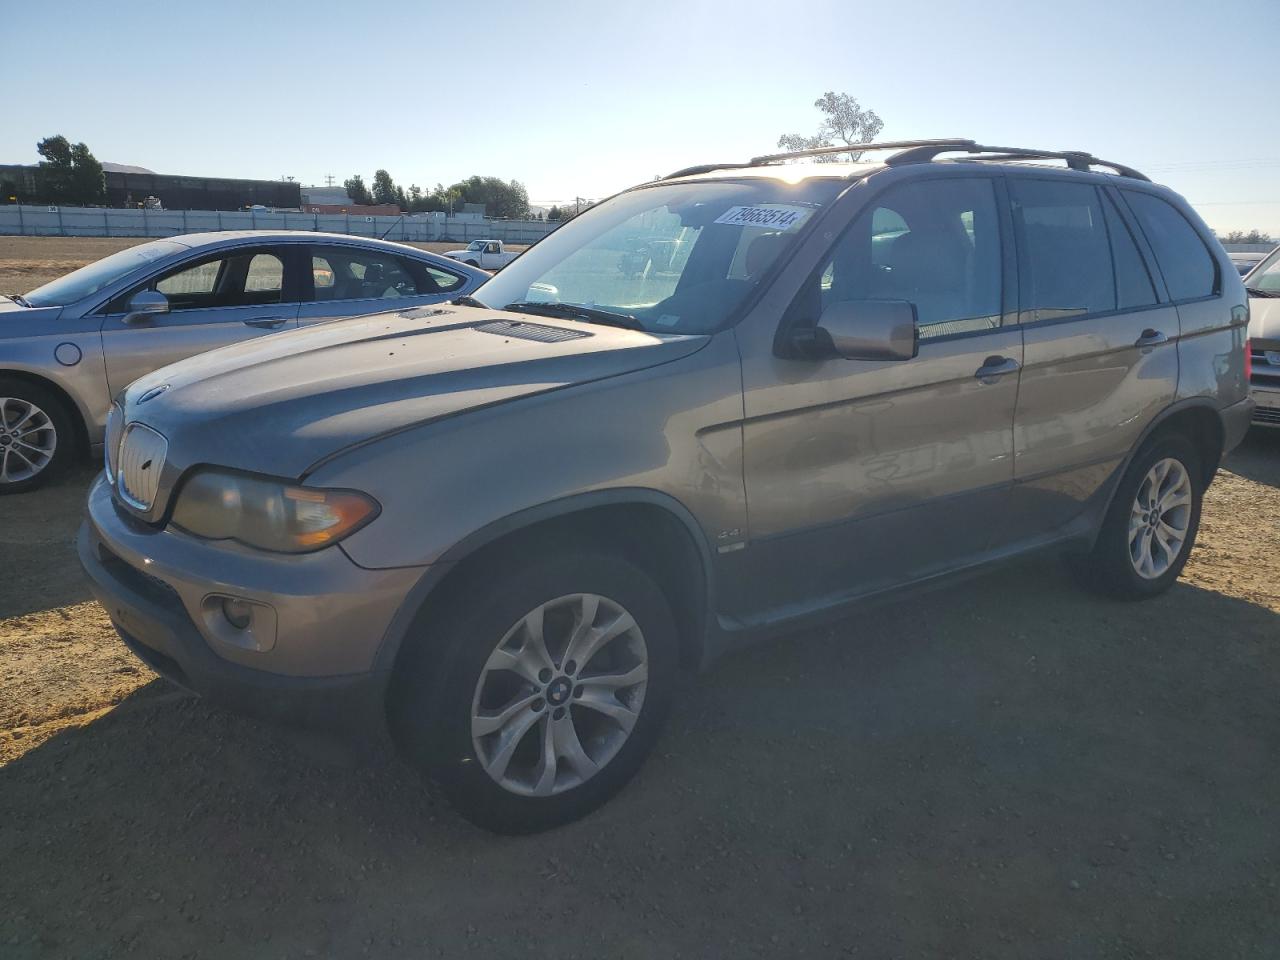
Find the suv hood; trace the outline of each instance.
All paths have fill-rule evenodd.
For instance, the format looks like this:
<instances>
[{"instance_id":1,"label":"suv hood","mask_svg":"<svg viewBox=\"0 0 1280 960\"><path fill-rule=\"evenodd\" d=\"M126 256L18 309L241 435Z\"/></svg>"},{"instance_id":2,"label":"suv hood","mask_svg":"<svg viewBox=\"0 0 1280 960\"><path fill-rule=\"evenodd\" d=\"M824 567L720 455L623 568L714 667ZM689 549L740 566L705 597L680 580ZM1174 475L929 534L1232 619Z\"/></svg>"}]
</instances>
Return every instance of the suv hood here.
<instances>
[{"instance_id":1,"label":"suv hood","mask_svg":"<svg viewBox=\"0 0 1280 960\"><path fill-rule=\"evenodd\" d=\"M289 478L302 477L316 462L352 445L434 420L536 394L639 370L694 353L710 339L704 336L663 336L578 322L469 307L430 307L325 323L212 351L158 370L136 381L124 393L126 420L147 423L169 439L168 462L176 467L207 463Z\"/></svg>"}]
</instances>

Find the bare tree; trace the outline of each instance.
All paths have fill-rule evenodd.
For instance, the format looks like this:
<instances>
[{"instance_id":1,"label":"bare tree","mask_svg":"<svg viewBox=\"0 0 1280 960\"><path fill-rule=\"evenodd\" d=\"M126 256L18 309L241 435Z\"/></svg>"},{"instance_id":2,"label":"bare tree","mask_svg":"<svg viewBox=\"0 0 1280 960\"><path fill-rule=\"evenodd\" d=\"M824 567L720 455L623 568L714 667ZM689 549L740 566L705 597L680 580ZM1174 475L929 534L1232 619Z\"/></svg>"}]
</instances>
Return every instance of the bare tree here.
<instances>
[{"instance_id":1,"label":"bare tree","mask_svg":"<svg viewBox=\"0 0 1280 960\"><path fill-rule=\"evenodd\" d=\"M823 113L824 119L816 135L787 134L780 137L777 146L788 151L794 151L836 146L841 142L852 147L862 143L870 143L883 127L883 121L874 111L862 108L858 100L846 93L828 91L814 102L814 106ZM843 158L843 154L829 154L813 158L819 162L835 162ZM849 151L849 156L856 161L861 157L861 152L854 149Z\"/></svg>"}]
</instances>

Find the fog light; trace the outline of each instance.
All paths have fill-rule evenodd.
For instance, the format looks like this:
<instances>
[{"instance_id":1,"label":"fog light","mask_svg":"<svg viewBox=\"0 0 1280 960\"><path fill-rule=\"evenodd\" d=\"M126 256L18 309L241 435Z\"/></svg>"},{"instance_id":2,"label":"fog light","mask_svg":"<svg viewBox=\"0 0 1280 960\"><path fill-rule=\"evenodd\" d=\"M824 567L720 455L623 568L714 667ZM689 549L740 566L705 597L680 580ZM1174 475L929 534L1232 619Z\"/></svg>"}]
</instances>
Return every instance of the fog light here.
<instances>
[{"instance_id":1,"label":"fog light","mask_svg":"<svg viewBox=\"0 0 1280 960\"><path fill-rule=\"evenodd\" d=\"M221 607L223 615L232 626L239 630L244 630L250 625L252 618L252 609L250 604L238 599L227 597L222 599Z\"/></svg>"},{"instance_id":2,"label":"fog light","mask_svg":"<svg viewBox=\"0 0 1280 960\"><path fill-rule=\"evenodd\" d=\"M225 644L244 650L263 652L271 650L275 646L277 630L277 613L270 604L225 594L208 594L201 602L200 621L202 632L214 645Z\"/></svg>"}]
</instances>

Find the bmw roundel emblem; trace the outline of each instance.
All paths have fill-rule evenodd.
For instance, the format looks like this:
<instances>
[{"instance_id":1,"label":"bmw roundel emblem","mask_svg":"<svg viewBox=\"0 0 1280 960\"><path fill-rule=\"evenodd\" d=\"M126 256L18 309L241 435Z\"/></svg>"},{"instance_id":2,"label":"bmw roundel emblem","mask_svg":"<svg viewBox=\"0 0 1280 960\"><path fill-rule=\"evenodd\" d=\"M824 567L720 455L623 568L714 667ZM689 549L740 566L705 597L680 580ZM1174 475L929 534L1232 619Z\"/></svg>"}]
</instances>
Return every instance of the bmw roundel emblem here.
<instances>
[{"instance_id":1,"label":"bmw roundel emblem","mask_svg":"<svg viewBox=\"0 0 1280 960\"><path fill-rule=\"evenodd\" d=\"M136 403L141 404L153 399L169 389L169 384L165 384L148 390L139 397Z\"/></svg>"}]
</instances>

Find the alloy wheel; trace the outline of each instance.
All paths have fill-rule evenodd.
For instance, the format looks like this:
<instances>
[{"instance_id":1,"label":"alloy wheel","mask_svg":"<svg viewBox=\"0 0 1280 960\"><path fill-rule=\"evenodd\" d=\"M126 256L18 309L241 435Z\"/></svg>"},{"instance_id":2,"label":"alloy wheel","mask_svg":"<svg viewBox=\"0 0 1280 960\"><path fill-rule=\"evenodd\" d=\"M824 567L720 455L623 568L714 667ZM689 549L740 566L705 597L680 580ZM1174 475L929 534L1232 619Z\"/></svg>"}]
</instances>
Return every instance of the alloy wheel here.
<instances>
[{"instance_id":1,"label":"alloy wheel","mask_svg":"<svg viewBox=\"0 0 1280 960\"><path fill-rule=\"evenodd\" d=\"M57 431L49 415L35 404L22 398L0 397L0 484L16 483L29 480L44 470L53 460L57 446Z\"/></svg>"},{"instance_id":2,"label":"alloy wheel","mask_svg":"<svg viewBox=\"0 0 1280 960\"><path fill-rule=\"evenodd\" d=\"M1166 573L1179 557L1185 545L1192 518L1192 488L1190 476L1185 466L1178 459L1166 458L1156 462L1150 469L1140 485L1132 505L1129 526L1129 553L1134 570L1143 578L1154 580Z\"/></svg>"},{"instance_id":3,"label":"alloy wheel","mask_svg":"<svg viewBox=\"0 0 1280 960\"><path fill-rule=\"evenodd\" d=\"M616 602L595 594L570 594L539 605L510 629L490 655L481 672L472 700L471 733L476 757L490 777L504 789L519 796L552 797L580 786L604 768L627 742L641 712L648 678L648 653L641 630L631 615Z\"/></svg>"}]
</instances>

